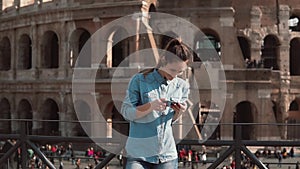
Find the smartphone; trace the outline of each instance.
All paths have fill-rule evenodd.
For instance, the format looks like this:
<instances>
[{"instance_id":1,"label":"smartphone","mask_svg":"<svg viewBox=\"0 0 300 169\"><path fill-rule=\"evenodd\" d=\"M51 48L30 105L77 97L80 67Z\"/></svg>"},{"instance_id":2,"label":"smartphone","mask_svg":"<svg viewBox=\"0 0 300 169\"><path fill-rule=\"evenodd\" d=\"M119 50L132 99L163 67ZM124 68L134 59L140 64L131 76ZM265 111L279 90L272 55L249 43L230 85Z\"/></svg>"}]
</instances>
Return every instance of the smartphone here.
<instances>
[{"instance_id":1,"label":"smartphone","mask_svg":"<svg viewBox=\"0 0 300 169\"><path fill-rule=\"evenodd\" d=\"M170 107L172 105L179 104L177 102L173 101L165 101L166 105Z\"/></svg>"}]
</instances>

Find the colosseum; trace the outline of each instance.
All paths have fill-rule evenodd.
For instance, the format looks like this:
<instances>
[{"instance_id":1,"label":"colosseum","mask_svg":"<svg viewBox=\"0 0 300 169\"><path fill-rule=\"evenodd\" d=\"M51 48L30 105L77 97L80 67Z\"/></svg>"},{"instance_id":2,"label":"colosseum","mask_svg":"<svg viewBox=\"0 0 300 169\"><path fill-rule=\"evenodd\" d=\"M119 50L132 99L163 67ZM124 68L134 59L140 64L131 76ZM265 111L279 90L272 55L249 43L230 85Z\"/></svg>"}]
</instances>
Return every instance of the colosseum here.
<instances>
[{"instance_id":1,"label":"colosseum","mask_svg":"<svg viewBox=\"0 0 300 169\"><path fill-rule=\"evenodd\" d=\"M0 103L1 119L12 119L0 121L0 133L18 133L21 127L18 119L32 119L27 124L27 134L70 136L86 136L86 131L82 127L92 131L96 128L101 131L101 136L112 137L112 127L126 134L126 124L113 126L111 122L123 120L118 111L126 90L121 84L127 84L132 74L147 66L137 58L125 60L127 56L140 50L153 47L153 40L158 48L162 48L166 40L163 36L157 35L149 36L145 34L131 36L127 35L131 30L138 31L139 26L135 19L128 23L131 27L115 27L108 30L101 38L101 43L105 45L106 56L99 62L91 57L79 58L80 53L93 34L106 25L119 18L136 13L147 14L153 12L167 13L184 19L193 24L206 35L205 39L193 34L190 39L195 54L191 61L189 70L193 73L198 86L197 91L201 95L193 105L201 104L200 111L193 109L195 116L192 122L201 123L210 115L222 119L211 137L219 139L233 139L233 125L220 125L234 122L263 124L296 123L300 121L299 98L300 72L298 50L300 46L300 3L296 0L266 0L262 1L230 0L112 0L1 0L0 4L1 8L0 15ZM279 139L294 139L300 137L296 130L295 126L287 127L283 125L252 125L243 127L243 138L260 140ZM226 78L210 83L203 63L215 64L208 56L200 59L199 55L204 55L214 50L222 65ZM225 100L224 110L219 110L219 105L211 99L211 91L218 90L219 84L226 83L227 93L221 98ZM76 98L72 97L74 70L79 70L82 81L79 86L82 97ZM91 121L96 117L97 108L101 111L105 121L98 124L81 125L76 123L77 119ZM95 90L91 91L83 85L93 78ZM112 77L119 85L112 91ZM84 116L78 117L76 111L84 111ZM98 49L94 44L90 53L95 53ZM127 37L118 41L120 36ZM96 72L94 78L90 73ZM101 106L95 108L94 103ZM114 75L118 69L119 75ZM195 133L188 136L195 137ZM189 78L188 72L185 78ZM112 93L116 93L114 98Z\"/></svg>"}]
</instances>

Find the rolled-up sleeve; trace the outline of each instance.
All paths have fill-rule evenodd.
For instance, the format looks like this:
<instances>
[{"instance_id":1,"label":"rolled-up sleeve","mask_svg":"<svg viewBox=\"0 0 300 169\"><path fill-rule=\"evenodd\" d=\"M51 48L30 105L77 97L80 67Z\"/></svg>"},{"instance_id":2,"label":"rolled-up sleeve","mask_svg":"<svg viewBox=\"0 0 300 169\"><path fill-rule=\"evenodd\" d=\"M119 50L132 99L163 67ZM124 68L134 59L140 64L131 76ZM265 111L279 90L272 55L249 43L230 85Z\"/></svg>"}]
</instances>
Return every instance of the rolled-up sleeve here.
<instances>
[{"instance_id":1,"label":"rolled-up sleeve","mask_svg":"<svg viewBox=\"0 0 300 169\"><path fill-rule=\"evenodd\" d=\"M140 100L140 96L139 85L140 80L136 74L130 81L127 89L125 98L121 107L121 113L122 115L126 120L133 121L136 119L136 108Z\"/></svg>"}]
</instances>

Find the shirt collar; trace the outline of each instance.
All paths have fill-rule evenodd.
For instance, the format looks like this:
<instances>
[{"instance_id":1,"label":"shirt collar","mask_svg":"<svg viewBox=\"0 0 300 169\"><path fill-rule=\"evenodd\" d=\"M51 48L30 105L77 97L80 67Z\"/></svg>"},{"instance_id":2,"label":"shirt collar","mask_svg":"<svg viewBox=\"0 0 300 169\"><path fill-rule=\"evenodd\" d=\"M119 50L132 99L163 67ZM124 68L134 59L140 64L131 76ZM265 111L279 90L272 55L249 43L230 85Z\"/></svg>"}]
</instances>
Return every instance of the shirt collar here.
<instances>
[{"instance_id":1,"label":"shirt collar","mask_svg":"<svg viewBox=\"0 0 300 169\"><path fill-rule=\"evenodd\" d=\"M158 69L154 69L153 74L153 78L160 83L162 83L168 85L173 82L176 78L175 78L172 80L168 80L163 77L158 71Z\"/></svg>"},{"instance_id":2,"label":"shirt collar","mask_svg":"<svg viewBox=\"0 0 300 169\"><path fill-rule=\"evenodd\" d=\"M154 69L153 74L153 78L157 81L161 83L166 83L167 80L158 72L158 69Z\"/></svg>"}]
</instances>

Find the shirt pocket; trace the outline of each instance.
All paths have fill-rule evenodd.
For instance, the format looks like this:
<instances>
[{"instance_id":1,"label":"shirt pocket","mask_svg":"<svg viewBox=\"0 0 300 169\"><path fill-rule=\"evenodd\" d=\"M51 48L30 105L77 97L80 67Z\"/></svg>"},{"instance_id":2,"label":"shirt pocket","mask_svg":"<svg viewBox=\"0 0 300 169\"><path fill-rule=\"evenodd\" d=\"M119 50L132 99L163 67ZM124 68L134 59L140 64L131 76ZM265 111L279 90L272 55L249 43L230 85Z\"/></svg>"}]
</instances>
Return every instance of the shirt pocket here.
<instances>
[{"instance_id":1,"label":"shirt pocket","mask_svg":"<svg viewBox=\"0 0 300 169\"><path fill-rule=\"evenodd\" d=\"M170 99L171 100L175 102L179 102L178 103L182 102L182 101L181 97L175 96L171 96Z\"/></svg>"},{"instance_id":2,"label":"shirt pocket","mask_svg":"<svg viewBox=\"0 0 300 169\"><path fill-rule=\"evenodd\" d=\"M170 96L170 100L172 100L176 102L180 102L178 103L182 102L182 93L180 89L176 89L178 90L174 90Z\"/></svg>"},{"instance_id":3,"label":"shirt pocket","mask_svg":"<svg viewBox=\"0 0 300 169\"><path fill-rule=\"evenodd\" d=\"M149 91L151 92L147 92L143 93L143 102L144 104L155 100L158 98L158 93L155 91Z\"/></svg>"}]
</instances>

